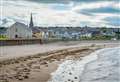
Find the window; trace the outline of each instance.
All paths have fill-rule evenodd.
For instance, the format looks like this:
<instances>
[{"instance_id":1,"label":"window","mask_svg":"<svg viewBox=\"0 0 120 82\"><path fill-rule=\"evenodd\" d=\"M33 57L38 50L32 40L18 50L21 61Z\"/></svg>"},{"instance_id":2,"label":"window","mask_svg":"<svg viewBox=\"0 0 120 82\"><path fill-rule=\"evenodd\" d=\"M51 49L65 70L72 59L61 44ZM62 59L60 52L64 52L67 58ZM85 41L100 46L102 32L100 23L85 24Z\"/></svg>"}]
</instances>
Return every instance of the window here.
<instances>
[{"instance_id":1,"label":"window","mask_svg":"<svg viewBox=\"0 0 120 82\"><path fill-rule=\"evenodd\" d=\"M17 32L18 31L16 27L15 32Z\"/></svg>"}]
</instances>

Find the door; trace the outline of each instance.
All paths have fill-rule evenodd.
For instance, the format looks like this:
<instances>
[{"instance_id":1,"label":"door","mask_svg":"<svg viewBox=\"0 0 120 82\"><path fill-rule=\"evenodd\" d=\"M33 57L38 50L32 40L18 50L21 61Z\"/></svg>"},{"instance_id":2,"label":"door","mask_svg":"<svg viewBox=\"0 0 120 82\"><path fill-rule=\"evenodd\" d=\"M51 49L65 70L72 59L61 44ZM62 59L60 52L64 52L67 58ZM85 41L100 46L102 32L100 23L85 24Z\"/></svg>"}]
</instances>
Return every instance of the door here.
<instances>
[{"instance_id":1,"label":"door","mask_svg":"<svg viewBox=\"0 0 120 82\"><path fill-rule=\"evenodd\" d=\"M15 38L18 38L18 35L16 33Z\"/></svg>"}]
</instances>

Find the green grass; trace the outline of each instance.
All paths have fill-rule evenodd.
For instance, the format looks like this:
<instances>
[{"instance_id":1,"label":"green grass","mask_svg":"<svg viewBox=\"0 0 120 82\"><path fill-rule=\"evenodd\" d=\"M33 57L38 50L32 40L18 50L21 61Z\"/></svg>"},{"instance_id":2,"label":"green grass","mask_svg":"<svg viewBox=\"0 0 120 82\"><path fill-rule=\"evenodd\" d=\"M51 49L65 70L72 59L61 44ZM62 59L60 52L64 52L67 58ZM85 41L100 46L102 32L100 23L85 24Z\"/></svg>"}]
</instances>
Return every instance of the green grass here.
<instances>
[{"instance_id":1,"label":"green grass","mask_svg":"<svg viewBox=\"0 0 120 82\"><path fill-rule=\"evenodd\" d=\"M80 40L110 40L114 37L110 36L107 36L99 35L98 36L86 37L80 37Z\"/></svg>"},{"instance_id":2,"label":"green grass","mask_svg":"<svg viewBox=\"0 0 120 82\"><path fill-rule=\"evenodd\" d=\"M8 39L6 35L0 35L0 40L4 40Z\"/></svg>"}]
</instances>

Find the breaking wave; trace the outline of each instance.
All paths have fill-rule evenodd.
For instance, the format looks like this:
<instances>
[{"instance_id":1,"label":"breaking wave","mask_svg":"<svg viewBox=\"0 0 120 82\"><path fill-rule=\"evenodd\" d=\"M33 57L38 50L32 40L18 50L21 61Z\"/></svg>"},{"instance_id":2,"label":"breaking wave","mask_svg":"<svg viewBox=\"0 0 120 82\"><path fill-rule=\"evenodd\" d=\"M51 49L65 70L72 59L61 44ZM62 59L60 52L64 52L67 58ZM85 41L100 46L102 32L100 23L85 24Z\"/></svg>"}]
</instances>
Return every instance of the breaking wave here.
<instances>
[{"instance_id":1,"label":"breaking wave","mask_svg":"<svg viewBox=\"0 0 120 82\"><path fill-rule=\"evenodd\" d=\"M99 50L98 50L87 56L82 58L82 60L76 60L78 61L72 60L67 60L61 64L59 66L57 70L53 73L52 72L52 77L50 81L47 82L119 82L120 80L119 76L120 76L120 47L115 47L117 48L107 48Z\"/></svg>"}]
</instances>

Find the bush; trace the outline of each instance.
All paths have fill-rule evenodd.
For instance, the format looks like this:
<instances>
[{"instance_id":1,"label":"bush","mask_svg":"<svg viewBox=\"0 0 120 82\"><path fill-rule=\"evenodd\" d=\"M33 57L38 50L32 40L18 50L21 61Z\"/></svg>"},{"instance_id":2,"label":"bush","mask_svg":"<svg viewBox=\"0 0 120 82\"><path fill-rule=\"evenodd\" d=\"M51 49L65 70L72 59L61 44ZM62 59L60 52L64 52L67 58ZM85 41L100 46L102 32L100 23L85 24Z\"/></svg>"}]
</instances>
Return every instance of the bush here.
<instances>
[{"instance_id":1,"label":"bush","mask_svg":"<svg viewBox=\"0 0 120 82\"><path fill-rule=\"evenodd\" d=\"M7 38L7 36L5 35L0 35L0 40L8 39Z\"/></svg>"}]
</instances>

